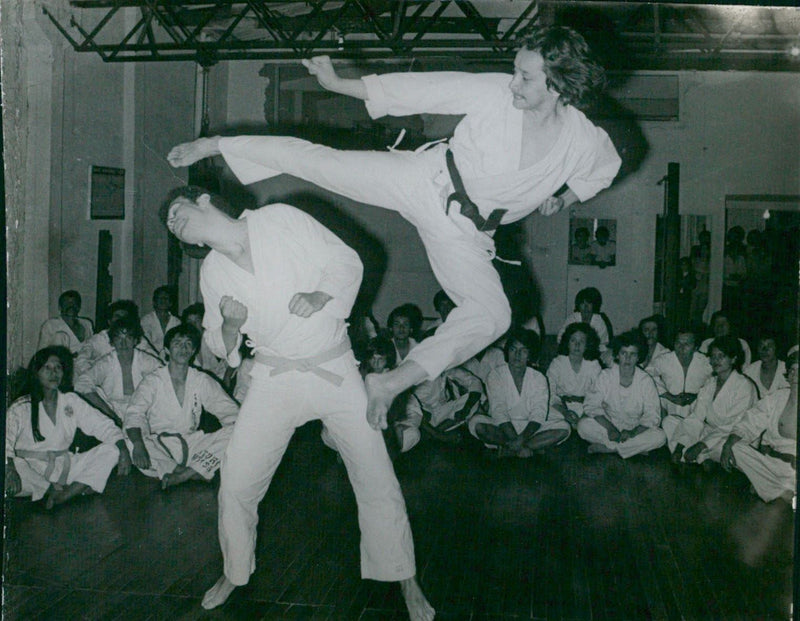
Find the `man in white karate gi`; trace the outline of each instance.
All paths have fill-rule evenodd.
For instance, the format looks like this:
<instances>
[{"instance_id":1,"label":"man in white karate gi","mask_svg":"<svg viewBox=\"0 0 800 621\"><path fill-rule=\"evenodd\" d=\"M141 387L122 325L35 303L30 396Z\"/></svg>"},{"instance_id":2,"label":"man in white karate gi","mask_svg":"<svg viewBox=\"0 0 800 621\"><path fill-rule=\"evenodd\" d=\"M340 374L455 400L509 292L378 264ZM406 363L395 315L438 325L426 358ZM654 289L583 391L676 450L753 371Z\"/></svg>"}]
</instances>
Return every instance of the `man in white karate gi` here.
<instances>
[{"instance_id":1,"label":"man in white karate gi","mask_svg":"<svg viewBox=\"0 0 800 621\"><path fill-rule=\"evenodd\" d=\"M316 57L302 62L325 89L363 100L372 118L426 113L464 115L449 143L418 152L339 151L294 138L265 136L202 139L176 146L167 157L173 166L188 166L203 158L221 154L242 183L249 184L285 172L362 203L395 210L417 228L435 276L456 306L442 325L391 372L367 376L368 416L373 427L386 429L386 413L396 395L469 359L501 336L510 326L511 312L498 275L491 262L495 255L493 234L498 225L514 222L537 210L548 216L578 201L585 201L610 185L622 163L606 133L591 123L576 107L604 82L602 69L590 59L588 45L578 33L566 28L552 27L533 34L516 55L513 76L498 73L406 72L352 79L338 77L329 57Z\"/></svg>"},{"instance_id":2,"label":"man in white karate gi","mask_svg":"<svg viewBox=\"0 0 800 621\"><path fill-rule=\"evenodd\" d=\"M209 609L223 604L236 586L246 584L255 568L255 541L259 505L296 427L314 419L322 420L339 449L355 492L361 534L362 578L399 582L412 620L432 620L434 612L417 583L412 537L403 498L380 432L369 427L366 418L366 392L347 338L346 322L361 282L363 268L357 254L317 221L289 205L271 205L239 216L223 200L199 188L188 187L175 190L163 204L161 216L169 230L186 245L211 248L201 267L200 284L205 304L204 335L212 351L237 367L242 334L247 334L255 354L249 390L243 403L222 464L219 497L219 531L225 572L203 598L202 607Z\"/></svg>"},{"instance_id":3,"label":"man in white karate gi","mask_svg":"<svg viewBox=\"0 0 800 621\"><path fill-rule=\"evenodd\" d=\"M722 449L720 463L727 470L736 467L746 475L761 499L768 502L780 497L790 502L796 496L796 458L798 395L798 356L797 352L785 362L787 367L786 378L790 388L778 389L756 403L733 428Z\"/></svg>"},{"instance_id":4,"label":"man in white karate gi","mask_svg":"<svg viewBox=\"0 0 800 621\"><path fill-rule=\"evenodd\" d=\"M170 362L146 376L138 386L130 400L125 414L124 427L131 444L133 464L145 475L160 478L162 490L193 479L210 481L219 468L230 437L239 407L211 375L191 367L190 363L200 347L201 332L191 325L181 324L168 330L163 340ZM222 426L219 430L207 433L199 429L203 409L215 416Z\"/></svg>"}]
</instances>

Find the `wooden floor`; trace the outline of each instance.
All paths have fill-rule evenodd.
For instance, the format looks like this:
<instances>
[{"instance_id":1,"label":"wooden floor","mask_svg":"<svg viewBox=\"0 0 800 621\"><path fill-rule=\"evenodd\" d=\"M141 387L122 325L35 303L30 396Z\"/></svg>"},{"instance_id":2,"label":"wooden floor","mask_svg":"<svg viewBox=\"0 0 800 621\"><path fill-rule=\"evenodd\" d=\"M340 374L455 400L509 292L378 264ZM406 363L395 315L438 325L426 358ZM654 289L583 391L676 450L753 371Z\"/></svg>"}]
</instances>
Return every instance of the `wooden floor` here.
<instances>
[{"instance_id":1,"label":"wooden floor","mask_svg":"<svg viewBox=\"0 0 800 621\"><path fill-rule=\"evenodd\" d=\"M750 494L743 476L701 471L681 476L670 469L666 451L625 462L614 455L586 455L584 444L575 436L548 455L525 460L493 460L471 442L449 447L427 440L395 462L414 530L419 578L441 619L590 619L594 620L787 619L791 596L793 511L783 502L766 505ZM7 503L3 616L4 620L66 619L343 619L386 620L406 618L397 585L359 580L356 508L344 469L333 452L323 447L313 424L298 431L260 511L256 574L220 610L203 612L200 597L222 571L217 539L215 486L191 483L166 493L140 474L110 480L105 495L85 498L48 513L23 500Z\"/></svg>"}]
</instances>

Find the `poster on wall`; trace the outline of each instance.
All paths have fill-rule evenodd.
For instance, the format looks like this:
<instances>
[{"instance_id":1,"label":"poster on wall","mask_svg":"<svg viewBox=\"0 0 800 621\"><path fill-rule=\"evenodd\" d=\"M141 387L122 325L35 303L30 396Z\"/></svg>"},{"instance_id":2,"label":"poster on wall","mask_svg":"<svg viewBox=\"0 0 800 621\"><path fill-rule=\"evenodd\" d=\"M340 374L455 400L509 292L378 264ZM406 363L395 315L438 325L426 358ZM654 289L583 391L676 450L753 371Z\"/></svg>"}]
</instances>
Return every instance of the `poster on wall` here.
<instances>
[{"instance_id":1,"label":"poster on wall","mask_svg":"<svg viewBox=\"0 0 800 621\"><path fill-rule=\"evenodd\" d=\"M589 265L604 268L616 265L616 219L577 218L573 217L570 221L569 265Z\"/></svg>"},{"instance_id":2,"label":"poster on wall","mask_svg":"<svg viewBox=\"0 0 800 621\"><path fill-rule=\"evenodd\" d=\"M125 215L124 203L125 179L125 169L117 168L91 165L90 170L90 219L124 219Z\"/></svg>"}]
</instances>

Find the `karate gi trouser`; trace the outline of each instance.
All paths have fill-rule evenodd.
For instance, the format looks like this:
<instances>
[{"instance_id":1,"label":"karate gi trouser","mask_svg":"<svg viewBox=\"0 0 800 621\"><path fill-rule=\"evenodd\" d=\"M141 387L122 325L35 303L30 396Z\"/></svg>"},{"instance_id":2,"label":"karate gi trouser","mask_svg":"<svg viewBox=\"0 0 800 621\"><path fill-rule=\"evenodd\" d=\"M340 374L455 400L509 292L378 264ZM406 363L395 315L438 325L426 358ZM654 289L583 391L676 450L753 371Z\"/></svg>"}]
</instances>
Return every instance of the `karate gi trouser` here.
<instances>
[{"instance_id":1,"label":"karate gi trouser","mask_svg":"<svg viewBox=\"0 0 800 621\"><path fill-rule=\"evenodd\" d=\"M789 463L761 453L754 448L742 442L737 442L732 448L737 467L747 476L760 498L767 503L777 498L787 491L796 492L796 472Z\"/></svg>"},{"instance_id":2,"label":"karate gi trouser","mask_svg":"<svg viewBox=\"0 0 800 621\"><path fill-rule=\"evenodd\" d=\"M225 426L217 431L210 433L205 433L200 430L180 435L185 443L185 447L179 438L172 435L162 436L160 443L158 433L142 438L149 455L151 463L151 469L139 469L145 476L161 478L166 474L172 473L179 464L189 467L207 480L211 479L219 468L234 426ZM129 450L133 450L132 443L128 442Z\"/></svg>"},{"instance_id":3,"label":"karate gi trouser","mask_svg":"<svg viewBox=\"0 0 800 621\"><path fill-rule=\"evenodd\" d=\"M102 493L112 470L117 465L119 458L119 450L115 445L103 443L83 453L66 453L62 456L57 457L53 471L45 478L48 462L40 459L15 457L14 462L16 470L20 477L22 485L21 490L17 496L30 497L34 501L41 499L45 494L51 483L59 483L66 485L76 482L87 485L95 492ZM66 477L62 477L68 461L69 469Z\"/></svg>"},{"instance_id":4,"label":"karate gi trouser","mask_svg":"<svg viewBox=\"0 0 800 621\"><path fill-rule=\"evenodd\" d=\"M578 422L577 431L578 435L589 443L602 445L614 451L625 459L635 455L648 452L659 448L665 444L666 436L661 428L651 428L624 442L614 442L609 439L607 430L591 417L585 416Z\"/></svg>"},{"instance_id":5,"label":"karate gi trouser","mask_svg":"<svg viewBox=\"0 0 800 621\"><path fill-rule=\"evenodd\" d=\"M662 419L661 427L666 436L667 443L670 453L674 451L678 443L676 435L679 426L683 423L684 419L677 416L669 415Z\"/></svg>"},{"instance_id":6,"label":"karate gi trouser","mask_svg":"<svg viewBox=\"0 0 800 621\"><path fill-rule=\"evenodd\" d=\"M544 432L556 430L565 431L567 435L556 444L562 444L569 436L571 432L571 427L564 417L557 411L551 410L550 414L547 419L541 425L533 437ZM472 417L468 420L467 424L470 434L476 438L482 441L477 434L477 424L484 424L498 427L497 422L489 416L480 414ZM519 428L515 425L515 429L519 434L523 431L526 425ZM489 448L496 448L496 446L485 444Z\"/></svg>"},{"instance_id":7,"label":"karate gi trouser","mask_svg":"<svg viewBox=\"0 0 800 621\"><path fill-rule=\"evenodd\" d=\"M240 411L222 464L219 497L219 535L224 561L224 575L235 585L245 585L255 568L255 551L258 504L264 496L296 427L314 419L322 420L332 437L342 458L356 497L361 538L361 574L363 578L385 581L401 581L416 574L412 536L402 493L386 450L382 434L368 425L366 418L366 393L352 353L348 353L336 360L325 364L324 368L345 377L339 388L310 372L291 371L270 377L268 368L258 363L254 366L251 385Z\"/></svg>"},{"instance_id":8,"label":"karate gi trouser","mask_svg":"<svg viewBox=\"0 0 800 621\"><path fill-rule=\"evenodd\" d=\"M224 156L235 171L237 159L293 175L356 201L396 211L416 227L425 248L433 272L441 286L457 306L432 336L424 340L410 352L406 359L416 362L432 378L470 358L503 335L510 325L511 312L498 275L491 262L494 256L494 243L488 235L477 231L474 224L460 214L458 205L454 204L448 215L445 211L446 198L452 188L441 179L448 179L443 144L422 153L405 152L343 151L288 137L247 137L238 139Z\"/></svg>"}]
</instances>

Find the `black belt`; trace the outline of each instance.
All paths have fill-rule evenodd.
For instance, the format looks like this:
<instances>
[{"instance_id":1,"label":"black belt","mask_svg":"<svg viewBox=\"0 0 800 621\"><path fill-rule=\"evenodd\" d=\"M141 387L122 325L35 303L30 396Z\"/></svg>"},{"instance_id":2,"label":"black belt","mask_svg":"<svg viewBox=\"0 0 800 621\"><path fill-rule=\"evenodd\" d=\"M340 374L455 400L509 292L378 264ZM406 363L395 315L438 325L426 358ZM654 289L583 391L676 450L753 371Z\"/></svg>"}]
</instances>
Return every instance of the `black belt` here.
<instances>
[{"instance_id":1,"label":"black belt","mask_svg":"<svg viewBox=\"0 0 800 621\"><path fill-rule=\"evenodd\" d=\"M758 449L762 454L780 460L789 464L794 469L796 469L796 459L795 455L779 452L769 445L763 444Z\"/></svg>"},{"instance_id":2,"label":"black belt","mask_svg":"<svg viewBox=\"0 0 800 621\"><path fill-rule=\"evenodd\" d=\"M449 213L451 203L456 200L460 205L460 213L474 224L479 232L492 232L497 229L503 216L507 213L506 209L494 209L486 220L482 217L476 204L469 198L458 170L455 164L454 157L452 151L448 149L446 152L446 161L449 174L455 191L448 196L446 207L446 214Z\"/></svg>"}]
</instances>

